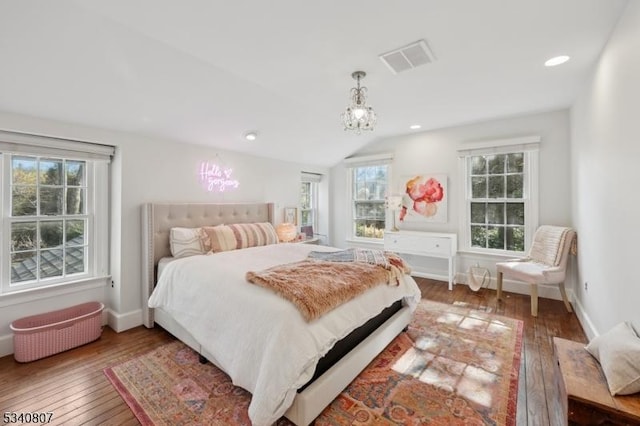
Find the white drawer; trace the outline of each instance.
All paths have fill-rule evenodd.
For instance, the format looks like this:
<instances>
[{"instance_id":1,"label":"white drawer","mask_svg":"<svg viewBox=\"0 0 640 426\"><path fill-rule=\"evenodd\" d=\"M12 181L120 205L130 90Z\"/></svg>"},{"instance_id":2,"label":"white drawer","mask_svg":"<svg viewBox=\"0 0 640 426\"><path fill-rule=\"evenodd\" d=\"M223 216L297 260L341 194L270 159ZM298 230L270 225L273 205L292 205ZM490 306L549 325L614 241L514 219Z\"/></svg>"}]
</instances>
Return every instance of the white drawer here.
<instances>
[{"instance_id":1,"label":"white drawer","mask_svg":"<svg viewBox=\"0 0 640 426\"><path fill-rule=\"evenodd\" d=\"M451 254L451 241L449 238L429 237L425 236L405 235L392 234L390 235L385 235L384 244L385 250L426 255L437 255L449 257Z\"/></svg>"},{"instance_id":2,"label":"white drawer","mask_svg":"<svg viewBox=\"0 0 640 426\"><path fill-rule=\"evenodd\" d=\"M420 256L447 259L448 270L447 274L449 291L453 289L453 284L455 273L455 262L457 250L457 235L453 233L445 233L414 231L385 231L384 238L384 249L388 251L392 251L402 255ZM414 269L411 275L434 279L440 279L443 277L439 274L434 274L432 270L421 271Z\"/></svg>"}]
</instances>

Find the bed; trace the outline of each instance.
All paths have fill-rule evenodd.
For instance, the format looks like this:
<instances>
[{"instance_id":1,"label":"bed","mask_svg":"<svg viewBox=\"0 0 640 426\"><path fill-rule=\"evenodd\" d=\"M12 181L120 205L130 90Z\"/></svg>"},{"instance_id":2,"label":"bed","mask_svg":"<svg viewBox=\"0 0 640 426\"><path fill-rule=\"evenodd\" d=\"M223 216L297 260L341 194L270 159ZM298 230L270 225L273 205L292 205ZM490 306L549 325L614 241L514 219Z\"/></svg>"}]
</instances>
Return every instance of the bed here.
<instances>
[{"instance_id":1,"label":"bed","mask_svg":"<svg viewBox=\"0 0 640 426\"><path fill-rule=\"evenodd\" d=\"M273 222L274 206L270 203L224 204L144 204L142 210L143 234L143 300L149 300L151 307L143 310L144 325L148 327L158 324L227 373L235 384L252 392L253 396L248 412L254 425L268 425L283 415L297 425L308 425L409 322L413 311L421 296L414 280L407 275L400 286L377 286L310 323L305 323L292 304L266 289L244 282L231 285L226 283L242 278L247 270L260 270L278 264L304 259L310 251L334 251L338 249L319 246L291 243L249 248L205 256L192 256L167 263L165 258L170 257L169 234L172 227L194 227L227 224ZM198 288L191 282L211 278L205 287ZM164 268L158 284L156 279L159 262ZM244 319L255 315L257 319L249 323ZM212 319L203 319L210 315L219 315Z\"/></svg>"}]
</instances>

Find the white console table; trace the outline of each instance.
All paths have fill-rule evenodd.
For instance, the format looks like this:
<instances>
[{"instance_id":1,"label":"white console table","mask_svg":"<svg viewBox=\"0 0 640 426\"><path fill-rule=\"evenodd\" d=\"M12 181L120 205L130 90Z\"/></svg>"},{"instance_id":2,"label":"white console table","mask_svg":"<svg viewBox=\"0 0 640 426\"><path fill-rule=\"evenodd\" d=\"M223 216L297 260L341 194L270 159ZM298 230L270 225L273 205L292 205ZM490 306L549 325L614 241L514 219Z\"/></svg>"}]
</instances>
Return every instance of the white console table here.
<instances>
[{"instance_id":1,"label":"white console table","mask_svg":"<svg viewBox=\"0 0 640 426\"><path fill-rule=\"evenodd\" d=\"M448 259L448 280L449 290L453 290L453 283L455 271L455 261L457 250L457 235L453 233L442 233L411 231L385 231L384 236L384 250L419 256L441 258ZM421 276L420 272L414 275Z\"/></svg>"}]
</instances>

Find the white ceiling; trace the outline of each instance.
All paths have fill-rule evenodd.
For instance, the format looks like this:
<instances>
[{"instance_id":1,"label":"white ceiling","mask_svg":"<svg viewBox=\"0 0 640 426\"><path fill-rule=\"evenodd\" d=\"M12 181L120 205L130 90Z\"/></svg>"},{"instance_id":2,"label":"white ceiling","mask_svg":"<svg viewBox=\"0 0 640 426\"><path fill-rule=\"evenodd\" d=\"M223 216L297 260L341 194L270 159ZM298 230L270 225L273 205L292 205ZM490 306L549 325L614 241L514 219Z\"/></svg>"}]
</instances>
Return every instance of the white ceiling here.
<instances>
[{"instance_id":1,"label":"white ceiling","mask_svg":"<svg viewBox=\"0 0 640 426\"><path fill-rule=\"evenodd\" d=\"M570 107L623 10L628 0L373 0L365 1L241 0L230 1L210 0L0 0L0 110L112 129L293 161L327 166L332 165L374 140L410 133L409 125L418 123L426 130L514 115ZM348 103L349 89L355 84L350 75L355 69L368 72L363 84L369 88L369 101L380 117L376 129L358 136L341 128L340 114ZM435 62L394 76L379 59L378 55L424 38L438 58ZM573 58L563 66L547 69L542 62L561 53ZM244 140L243 133L257 129L260 138L252 142Z\"/></svg>"}]
</instances>

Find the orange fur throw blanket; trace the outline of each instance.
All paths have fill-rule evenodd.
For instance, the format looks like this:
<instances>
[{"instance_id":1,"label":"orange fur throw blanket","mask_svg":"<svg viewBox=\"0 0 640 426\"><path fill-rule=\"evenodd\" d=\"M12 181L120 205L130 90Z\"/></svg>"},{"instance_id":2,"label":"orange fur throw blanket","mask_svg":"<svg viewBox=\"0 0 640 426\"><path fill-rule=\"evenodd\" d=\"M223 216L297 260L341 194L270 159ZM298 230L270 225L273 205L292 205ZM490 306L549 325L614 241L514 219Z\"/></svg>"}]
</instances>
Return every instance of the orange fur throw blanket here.
<instances>
[{"instance_id":1,"label":"orange fur throw blanket","mask_svg":"<svg viewBox=\"0 0 640 426\"><path fill-rule=\"evenodd\" d=\"M315 260L305 260L298 262L281 265L258 272L248 272L245 277L249 282L272 290L295 305L307 321L312 321L327 312L362 293L368 289L381 284L397 285L405 269L392 265L390 269L362 262L335 262Z\"/></svg>"}]
</instances>

